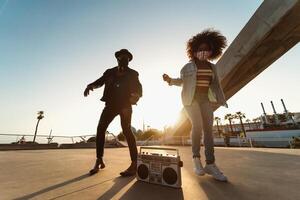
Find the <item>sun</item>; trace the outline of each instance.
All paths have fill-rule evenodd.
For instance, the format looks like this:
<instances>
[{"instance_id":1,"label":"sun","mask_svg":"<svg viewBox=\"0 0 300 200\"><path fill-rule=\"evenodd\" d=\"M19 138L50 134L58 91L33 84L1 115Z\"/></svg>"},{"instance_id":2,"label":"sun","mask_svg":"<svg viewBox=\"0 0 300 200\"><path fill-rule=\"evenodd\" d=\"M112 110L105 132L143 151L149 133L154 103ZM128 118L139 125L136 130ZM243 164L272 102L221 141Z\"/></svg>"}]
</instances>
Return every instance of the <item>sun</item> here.
<instances>
[{"instance_id":1,"label":"sun","mask_svg":"<svg viewBox=\"0 0 300 200\"><path fill-rule=\"evenodd\" d=\"M134 114L136 121L132 122L140 121L140 123L145 123L145 125L154 128L162 130L167 126L171 126L175 124L178 120L180 116L180 112L182 108L180 97L180 92L179 88L170 87L161 81L155 84L151 83L151 89L147 88L150 84L144 83L145 91L143 97L136 108L134 108Z\"/></svg>"}]
</instances>

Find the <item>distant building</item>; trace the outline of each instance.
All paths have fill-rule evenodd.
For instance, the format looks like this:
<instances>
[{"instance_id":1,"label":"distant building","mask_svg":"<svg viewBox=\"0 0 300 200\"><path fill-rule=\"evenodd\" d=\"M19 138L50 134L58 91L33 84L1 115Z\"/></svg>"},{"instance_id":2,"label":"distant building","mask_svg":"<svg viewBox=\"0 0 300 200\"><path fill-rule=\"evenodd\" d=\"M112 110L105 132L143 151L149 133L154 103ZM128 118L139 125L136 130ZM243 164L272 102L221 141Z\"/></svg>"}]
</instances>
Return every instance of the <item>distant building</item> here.
<instances>
[{"instance_id":1,"label":"distant building","mask_svg":"<svg viewBox=\"0 0 300 200\"><path fill-rule=\"evenodd\" d=\"M245 131L254 130L262 129L263 127L261 123L259 122L248 122L250 123L245 122L243 123ZM233 122L232 127L233 134L230 135L235 136L241 133L242 131L242 127L240 123L237 124ZM219 125L219 130L221 135L231 133L231 129L229 124L224 124L226 125ZM213 129L214 135L217 136L219 135L217 126L215 125L214 124Z\"/></svg>"}]
</instances>

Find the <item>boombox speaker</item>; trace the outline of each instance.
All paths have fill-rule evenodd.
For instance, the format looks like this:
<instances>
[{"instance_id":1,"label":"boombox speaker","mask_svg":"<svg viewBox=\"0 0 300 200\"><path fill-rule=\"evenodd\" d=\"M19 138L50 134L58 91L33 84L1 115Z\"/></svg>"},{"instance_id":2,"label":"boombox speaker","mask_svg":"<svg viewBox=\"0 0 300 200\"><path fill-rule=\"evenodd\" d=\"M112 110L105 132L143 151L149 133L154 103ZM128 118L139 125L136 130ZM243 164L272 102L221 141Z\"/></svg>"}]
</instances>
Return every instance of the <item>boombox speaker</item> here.
<instances>
[{"instance_id":1,"label":"boombox speaker","mask_svg":"<svg viewBox=\"0 0 300 200\"><path fill-rule=\"evenodd\" d=\"M168 148L146 147L140 147L140 151L138 155L137 166L137 180L145 182L163 185L177 188L181 188L181 167L183 166L183 162L180 159L179 153L178 149L172 148Z\"/></svg>"}]
</instances>

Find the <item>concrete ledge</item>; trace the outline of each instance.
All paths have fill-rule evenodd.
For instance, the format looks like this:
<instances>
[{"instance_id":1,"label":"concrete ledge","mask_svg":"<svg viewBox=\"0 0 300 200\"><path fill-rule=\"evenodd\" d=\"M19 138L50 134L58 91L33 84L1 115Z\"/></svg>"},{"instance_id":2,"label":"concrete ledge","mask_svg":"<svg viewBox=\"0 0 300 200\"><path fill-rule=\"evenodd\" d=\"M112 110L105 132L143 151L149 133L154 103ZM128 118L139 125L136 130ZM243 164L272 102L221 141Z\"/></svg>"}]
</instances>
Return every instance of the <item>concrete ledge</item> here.
<instances>
[{"instance_id":1,"label":"concrete ledge","mask_svg":"<svg viewBox=\"0 0 300 200\"><path fill-rule=\"evenodd\" d=\"M57 149L58 147L58 143L54 143L50 144L0 144L0 150L26 150L43 149Z\"/></svg>"},{"instance_id":2,"label":"concrete ledge","mask_svg":"<svg viewBox=\"0 0 300 200\"><path fill-rule=\"evenodd\" d=\"M280 1L264 1L254 14L229 47L217 64L225 95L228 100L231 97L279 58L300 41L300 2L296 0L282 0Z\"/></svg>"},{"instance_id":3,"label":"concrete ledge","mask_svg":"<svg viewBox=\"0 0 300 200\"><path fill-rule=\"evenodd\" d=\"M96 148L96 143L94 142L90 142L88 143L83 143L67 144L60 144L58 148L62 149L66 149L83 148ZM116 142L118 143L105 143L105 148L113 148L126 147L125 145L120 142Z\"/></svg>"},{"instance_id":4,"label":"concrete ledge","mask_svg":"<svg viewBox=\"0 0 300 200\"><path fill-rule=\"evenodd\" d=\"M95 148L96 146L97 145L93 142L91 143L83 143L67 144L60 144L59 147L61 149L65 149L80 148Z\"/></svg>"}]
</instances>

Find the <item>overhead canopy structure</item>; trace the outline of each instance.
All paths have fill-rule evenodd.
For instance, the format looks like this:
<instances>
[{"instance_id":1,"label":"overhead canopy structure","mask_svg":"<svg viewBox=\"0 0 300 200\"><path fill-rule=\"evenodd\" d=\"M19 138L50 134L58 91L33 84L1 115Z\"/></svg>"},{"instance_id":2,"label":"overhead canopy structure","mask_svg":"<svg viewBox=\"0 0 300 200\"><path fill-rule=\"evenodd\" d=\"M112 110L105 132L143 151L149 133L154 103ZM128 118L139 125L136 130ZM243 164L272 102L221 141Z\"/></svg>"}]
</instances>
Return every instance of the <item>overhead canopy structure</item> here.
<instances>
[{"instance_id":1,"label":"overhead canopy structure","mask_svg":"<svg viewBox=\"0 0 300 200\"><path fill-rule=\"evenodd\" d=\"M265 0L260 6L241 31L228 48L222 57L217 63L218 71L226 99L229 99L264 70L300 41L300 1L296 0ZM186 118L177 123L174 134L179 134L182 132L187 132L191 125Z\"/></svg>"}]
</instances>

